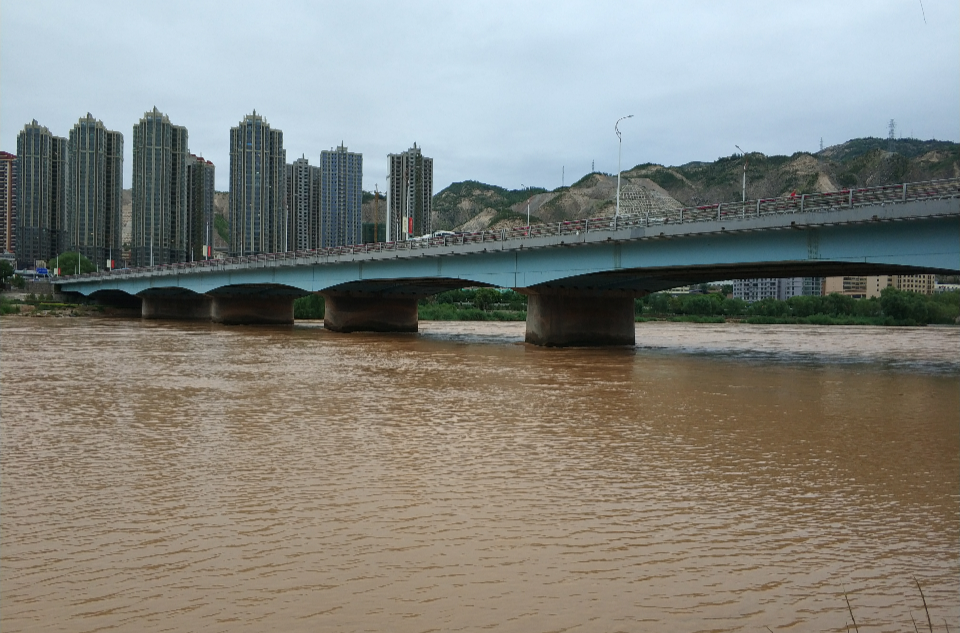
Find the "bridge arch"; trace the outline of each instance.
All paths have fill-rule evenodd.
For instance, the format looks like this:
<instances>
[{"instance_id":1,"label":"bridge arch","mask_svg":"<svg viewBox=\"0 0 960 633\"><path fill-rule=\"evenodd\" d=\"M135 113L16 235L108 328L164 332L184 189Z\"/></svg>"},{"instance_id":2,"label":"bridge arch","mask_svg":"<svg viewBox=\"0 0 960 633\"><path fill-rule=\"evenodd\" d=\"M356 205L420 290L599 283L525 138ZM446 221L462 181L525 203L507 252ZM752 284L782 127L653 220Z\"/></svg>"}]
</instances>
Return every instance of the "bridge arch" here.
<instances>
[{"instance_id":1,"label":"bridge arch","mask_svg":"<svg viewBox=\"0 0 960 633\"><path fill-rule=\"evenodd\" d=\"M172 287L187 290L229 307L217 314L245 314L256 322L276 322L276 315L265 317L257 302L276 301L291 322L293 297L313 293L324 294L343 328L350 328L348 315L370 313L373 297L384 303L381 312L414 313L417 298L464 286L495 286L515 289L533 298L528 314L528 341L538 304L545 324L541 344L570 344L566 323L575 323L584 343L604 340L590 334L590 326L609 317L587 308L602 302L609 304L608 314L622 314L625 329L633 297L671 287L712 280L758 277L939 273L960 273L960 179L944 180L775 199L727 203L675 210L665 213L591 219L401 243L355 245L307 252L268 254L217 261L192 262L165 267L84 275L63 280L62 289L87 294L113 289L150 297L146 289ZM364 317L361 330L377 324ZM336 330L337 318L327 320Z\"/></svg>"}]
</instances>

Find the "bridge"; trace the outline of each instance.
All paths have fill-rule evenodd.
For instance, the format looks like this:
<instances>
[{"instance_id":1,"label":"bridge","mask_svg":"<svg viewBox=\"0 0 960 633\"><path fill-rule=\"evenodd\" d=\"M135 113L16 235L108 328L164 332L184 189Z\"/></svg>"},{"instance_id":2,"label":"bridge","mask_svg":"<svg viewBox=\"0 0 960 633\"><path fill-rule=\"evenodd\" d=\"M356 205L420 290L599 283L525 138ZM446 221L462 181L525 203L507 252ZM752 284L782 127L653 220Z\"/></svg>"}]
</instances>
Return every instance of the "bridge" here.
<instances>
[{"instance_id":1,"label":"bridge","mask_svg":"<svg viewBox=\"0 0 960 633\"><path fill-rule=\"evenodd\" d=\"M139 299L143 318L205 319L226 323L293 323L293 300L316 292L325 297L325 328L336 331L418 331L417 300L453 288L480 286L509 287L528 296L526 341L544 346L634 344L634 297L687 284L740 278L934 273L960 274L960 178L950 179L683 208L675 211L596 218L400 242L367 244L92 273L59 278L59 288L107 303Z\"/></svg>"}]
</instances>

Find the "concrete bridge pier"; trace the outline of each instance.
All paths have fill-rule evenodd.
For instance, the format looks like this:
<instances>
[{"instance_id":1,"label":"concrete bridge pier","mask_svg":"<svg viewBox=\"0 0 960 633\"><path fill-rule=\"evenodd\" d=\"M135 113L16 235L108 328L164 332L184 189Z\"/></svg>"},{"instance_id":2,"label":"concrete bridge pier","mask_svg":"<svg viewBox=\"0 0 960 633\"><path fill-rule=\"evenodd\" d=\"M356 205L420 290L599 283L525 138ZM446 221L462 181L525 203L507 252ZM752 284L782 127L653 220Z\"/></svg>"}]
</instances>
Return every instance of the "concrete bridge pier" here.
<instances>
[{"instance_id":1,"label":"concrete bridge pier","mask_svg":"<svg viewBox=\"0 0 960 633\"><path fill-rule=\"evenodd\" d=\"M297 296L280 294L249 294L220 294L212 295L209 316L213 322L227 324L294 324L294 301Z\"/></svg>"},{"instance_id":2,"label":"concrete bridge pier","mask_svg":"<svg viewBox=\"0 0 960 633\"><path fill-rule=\"evenodd\" d=\"M346 292L323 292L325 302L324 327L329 330L344 333L361 331L380 332L418 332L418 296L376 293Z\"/></svg>"},{"instance_id":3,"label":"concrete bridge pier","mask_svg":"<svg viewBox=\"0 0 960 633\"><path fill-rule=\"evenodd\" d=\"M528 299L525 342L546 347L635 345L634 293L618 293L568 289L527 289Z\"/></svg>"},{"instance_id":4,"label":"concrete bridge pier","mask_svg":"<svg viewBox=\"0 0 960 633\"><path fill-rule=\"evenodd\" d=\"M141 316L145 319L197 320L210 320L211 298L207 295L190 292L175 293L146 294L141 296Z\"/></svg>"}]
</instances>

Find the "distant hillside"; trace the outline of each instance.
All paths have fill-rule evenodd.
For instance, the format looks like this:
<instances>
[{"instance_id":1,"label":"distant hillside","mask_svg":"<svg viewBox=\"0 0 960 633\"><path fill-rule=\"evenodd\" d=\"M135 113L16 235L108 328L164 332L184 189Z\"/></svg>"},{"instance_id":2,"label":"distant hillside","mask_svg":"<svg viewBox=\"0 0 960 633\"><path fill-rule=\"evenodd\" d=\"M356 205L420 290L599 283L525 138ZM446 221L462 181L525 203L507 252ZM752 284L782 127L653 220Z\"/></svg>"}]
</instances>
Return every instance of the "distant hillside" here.
<instances>
[{"instance_id":1,"label":"distant hillside","mask_svg":"<svg viewBox=\"0 0 960 633\"><path fill-rule=\"evenodd\" d=\"M542 188L531 188L519 190L508 190L499 186L489 185L475 181L466 181L452 184L433 197L433 209L436 228L447 230L460 227L466 222L479 216L483 218L480 222L485 225L475 230L495 224L500 220L511 220L518 212L516 208L521 207L525 218L527 201L547 192ZM532 213L539 206L538 201L533 200L531 206Z\"/></svg>"},{"instance_id":2,"label":"distant hillside","mask_svg":"<svg viewBox=\"0 0 960 633\"><path fill-rule=\"evenodd\" d=\"M747 194L748 199L844 189L960 176L960 144L946 141L903 139L893 141L893 153L886 138L861 138L827 148L817 153L798 152L790 156L766 156L760 153L748 153ZM434 229L474 231L526 225L528 204L532 223L551 222L612 215L615 211L616 175L591 172L572 185L551 190L536 187L517 190L471 181L455 182L433 196ZM711 162L692 162L679 166L668 167L657 164L640 164L622 173L621 206L625 213L647 208L697 205L740 200L743 156L734 155ZM382 227L386 217L386 200L382 192L378 204L372 192L363 192L362 221L370 225L376 218ZM129 188L123 192L124 243L129 245L131 226L131 197ZM215 195L215 213L225 218L230 194L218 191ZM215 235L214 248L226 249L226 242Z\"/></svg>"},{"instance_id":3,"label":"distant hillside","mask_svg":"<svg viewBox=\"0 0 960 633\"><path fill-rule=\"evenodd\" d=\"M748 154L747 199L788 195L792 192L808 193L960 176L960 143L903 139L893 141L893 152L888 151L888 139L862 137L813 153L799 152L791 156L766 156L760 153ZM433 196L435 226L442 229L483 230L526 223L526 205L530 203L531 215L547 222L612 215L615 209L616 176L593 172L570 186L548 191L543 189L509 190L473 181L455 183ZM693 162L671 168L657 164L642 164L623 172L621 180L621 210L625 212L645 206L699 205L740 199L743 157L734 155L711 162Z\"/></svg>"},{"instance_id":4,"label":"distant hillside","mask_svg":"<svg viewBox=\"0 0 960 633\"><path fill-rule=\"evenodd\" d=\"M229 192L219 191L215 191L214 202L214 215L222 217L226 220L229 208ZM213 249L219 251L226 251L229 247L228 240L221 236L219 230L212 231L213 237ZM227 222L221 221L220 223L221 227L225 227ZM216 217L215 218L215 225L217 224Z\"/></svg>"},{"instance_id":5,"label":"distant hillside","mask_svg":"<svg viewBox=\"0 0 960 633\"><path fill-rule=\"evenodd\" d=\"M791 156L768 156L758 153L748 154L747 198L785 196L794 191L800 193L833 191L840 189L960 176L960 143L906 139L894 141L894 152L888 152L888 139L862 138L827 148L815 154L799 152ZM643 175L656 182L683 204L705 204L740 199L743 158L735 155L709 163L696 162L676 167L666 167L651 164L639 165L625 173L632 176Z\"/></svg>"}]
</instances>

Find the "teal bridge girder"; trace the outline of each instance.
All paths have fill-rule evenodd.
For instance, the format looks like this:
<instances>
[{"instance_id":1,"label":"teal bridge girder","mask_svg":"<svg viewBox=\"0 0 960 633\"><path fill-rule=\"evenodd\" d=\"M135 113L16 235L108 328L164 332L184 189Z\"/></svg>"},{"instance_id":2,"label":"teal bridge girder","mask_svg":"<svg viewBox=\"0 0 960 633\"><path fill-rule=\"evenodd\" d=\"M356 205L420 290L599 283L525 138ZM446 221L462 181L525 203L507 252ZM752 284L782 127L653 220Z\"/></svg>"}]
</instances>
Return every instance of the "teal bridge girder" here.
<instances>
[{"instance_id":1,"label":"teal bridge girder","mask_svg":"<svg viewBox=\"0 0 960 633\"><path fill-rule=\"evenodd\" d=\"M62 290L90 296L119 293L143 296L170 293L280 295L341 292L420 297L459 287L483 285L512 288L528 294L549 291L637 296L687 284L736 278L931 273L960 274L960 179L943 180L685 208L668 213L597 218L394 243L367 244L310 251L262 255L62 277L56 281Z\"/></svg>"}]
</instances>

